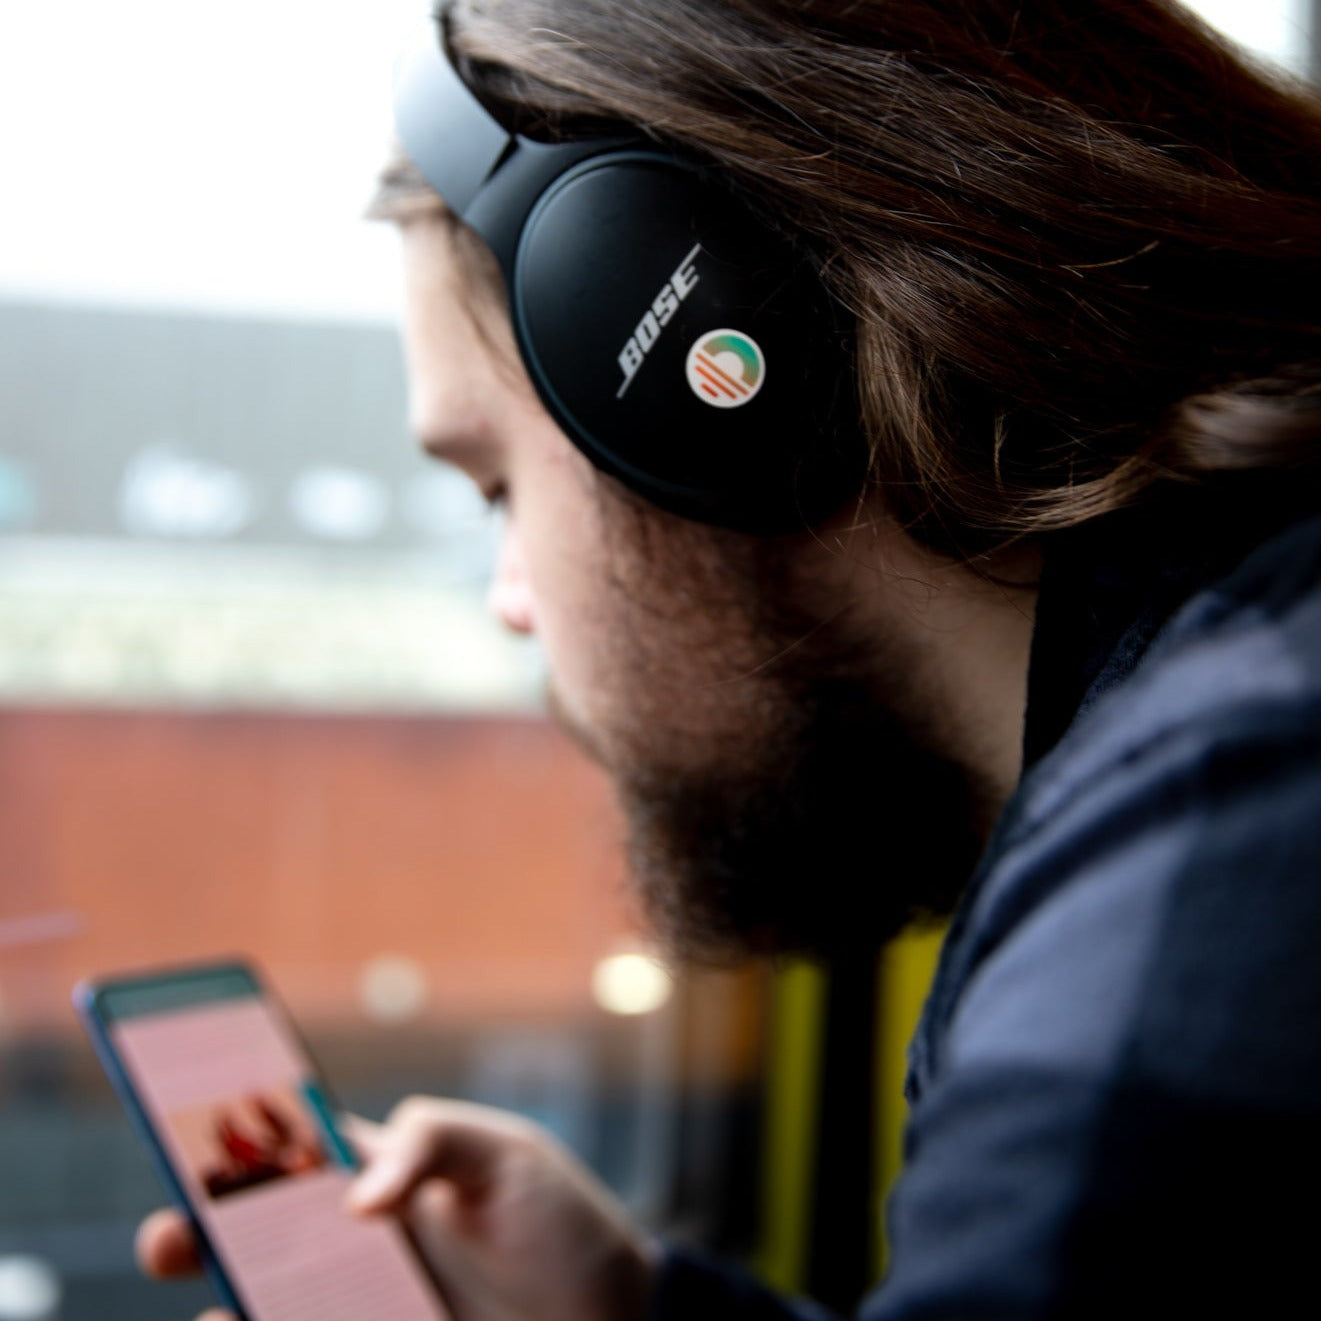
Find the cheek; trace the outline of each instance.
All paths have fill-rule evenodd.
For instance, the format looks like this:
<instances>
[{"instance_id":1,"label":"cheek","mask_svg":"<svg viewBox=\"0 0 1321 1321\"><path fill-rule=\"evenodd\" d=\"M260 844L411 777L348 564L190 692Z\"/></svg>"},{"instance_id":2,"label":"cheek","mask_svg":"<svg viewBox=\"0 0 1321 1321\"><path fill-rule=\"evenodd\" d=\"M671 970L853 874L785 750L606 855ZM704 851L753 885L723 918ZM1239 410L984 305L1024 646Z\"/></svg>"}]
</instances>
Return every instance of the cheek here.
<instances>
[{"instance_id":1,"label":"cheek","mask_svg":"<svg viewBox=\"0 0 1321 1321\"><path fill-rule=\"evenodd\" d=\"M582 527L568 524L549 529L549 535L528 534L531 544L525 544L527 592L554 681L559 689L580 691L601 685L608 651L602 633L602 617L605 612L599 546L583 534Z\"/></svg>"}]
</instances>

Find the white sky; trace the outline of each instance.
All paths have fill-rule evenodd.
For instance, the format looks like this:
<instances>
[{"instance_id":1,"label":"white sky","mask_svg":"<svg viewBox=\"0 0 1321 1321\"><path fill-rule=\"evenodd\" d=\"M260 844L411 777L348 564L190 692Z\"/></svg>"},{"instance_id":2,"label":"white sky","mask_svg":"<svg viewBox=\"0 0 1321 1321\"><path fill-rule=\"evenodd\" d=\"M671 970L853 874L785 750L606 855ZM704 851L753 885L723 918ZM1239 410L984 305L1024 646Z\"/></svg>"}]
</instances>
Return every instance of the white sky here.
<instances>
[{"instance_id":1,"label":"white sky","mask_svg":"<svg viewBox=\"0 0 1321 1321\"><path fill-rule=\"evenodd\" d=\"M0 17L0 295L151 304L310 317L393 319L398 287L394 239L388 228L358 219L389 140L389 89L393 60L428 7L427 0L229 0L213 7L184 0L3 0ZM1243 41L1288 63L1301 61L1304 44L1303 0L1200 0L1194 6Z\"/></svg>"},{"instance_id":2,"label":"white sky","mask_svg":"<svg viewBox=\"0 0 1321 1321\"><path fill-rule=\"evenodd\" d=\"M359 219L390 141L390 87L394 58L428 8L427 0L229 0L214 6L185 0L2 0L0 15L0 295L17 293L313 316L392 318L397 296L395 240L388 228Z\"/></svg>"}]
</instances>

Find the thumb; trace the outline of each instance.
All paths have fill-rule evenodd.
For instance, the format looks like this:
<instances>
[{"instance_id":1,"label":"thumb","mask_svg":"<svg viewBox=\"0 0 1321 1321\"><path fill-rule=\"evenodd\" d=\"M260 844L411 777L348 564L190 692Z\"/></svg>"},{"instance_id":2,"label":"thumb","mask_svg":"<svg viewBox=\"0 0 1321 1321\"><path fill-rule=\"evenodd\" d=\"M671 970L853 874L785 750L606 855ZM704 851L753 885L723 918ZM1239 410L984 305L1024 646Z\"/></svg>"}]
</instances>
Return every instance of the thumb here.
<instances>
[{"instance_id":1,"label":"thumb","mask_svg":"<svg viewBox=\"0 0 1321 1321\"><path fill-rule=\"evenodd\" d=\"M185 1217L175 1209L161 1209L150 1215L140 1226L137 1232L135 1246L139 1266L146 1273L163 1279L198 1273L201 1269L196 1240Z\"/></svg>"}]
</instances>

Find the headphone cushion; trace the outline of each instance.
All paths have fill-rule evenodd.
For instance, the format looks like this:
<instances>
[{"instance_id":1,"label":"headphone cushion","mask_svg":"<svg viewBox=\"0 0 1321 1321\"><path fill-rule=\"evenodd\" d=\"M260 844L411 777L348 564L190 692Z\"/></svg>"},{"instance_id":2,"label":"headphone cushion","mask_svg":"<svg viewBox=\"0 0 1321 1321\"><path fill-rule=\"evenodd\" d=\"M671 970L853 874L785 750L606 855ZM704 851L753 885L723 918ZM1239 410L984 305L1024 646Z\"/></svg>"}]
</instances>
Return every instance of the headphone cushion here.
<instances>
[{"instance_id":1,"label":"headphone cushion","mask_svg":"<svg viewBox=\"0 0 1321 1321\"><path fill-rule=\"evenodd\" d=\"M596 464L651 502L685 516L755 532L792 531L825 518L860 488L865 462L853 395L851 339L841 311L813 268L788 241L695 166L644 150L621 150L594 157L563 174L541 196L524 225L515 258L510 295L516 333L532 381L561 428Z\"/></svg>"}]
</instances>

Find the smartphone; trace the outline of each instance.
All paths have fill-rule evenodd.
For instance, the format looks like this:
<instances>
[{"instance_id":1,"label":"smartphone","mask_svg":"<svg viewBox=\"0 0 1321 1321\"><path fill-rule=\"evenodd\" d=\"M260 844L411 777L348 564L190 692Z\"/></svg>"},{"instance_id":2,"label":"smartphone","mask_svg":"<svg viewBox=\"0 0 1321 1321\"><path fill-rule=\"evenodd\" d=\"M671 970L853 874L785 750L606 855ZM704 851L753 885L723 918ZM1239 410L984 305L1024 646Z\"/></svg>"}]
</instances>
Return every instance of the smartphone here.
<instances>
[{"instance_id":1,"label":"smartphone","mask_svg":"<svg viewBox=\"0 0 1321 1321\"><path fill-rule=\"evenodd\" d=\"M391 1217L356 1218L342 1208L343 1196L356 1168L354 1154L337 1130L331 1099L291 1021L249 963L232 961L85 981L74 990L74 1003L112 1082L151 1151L169 1195L191 1220L206 1268L225 1304L244 1321L450 1321L438 1290L401 1222Z\"/></svg>"}]
</instances>

